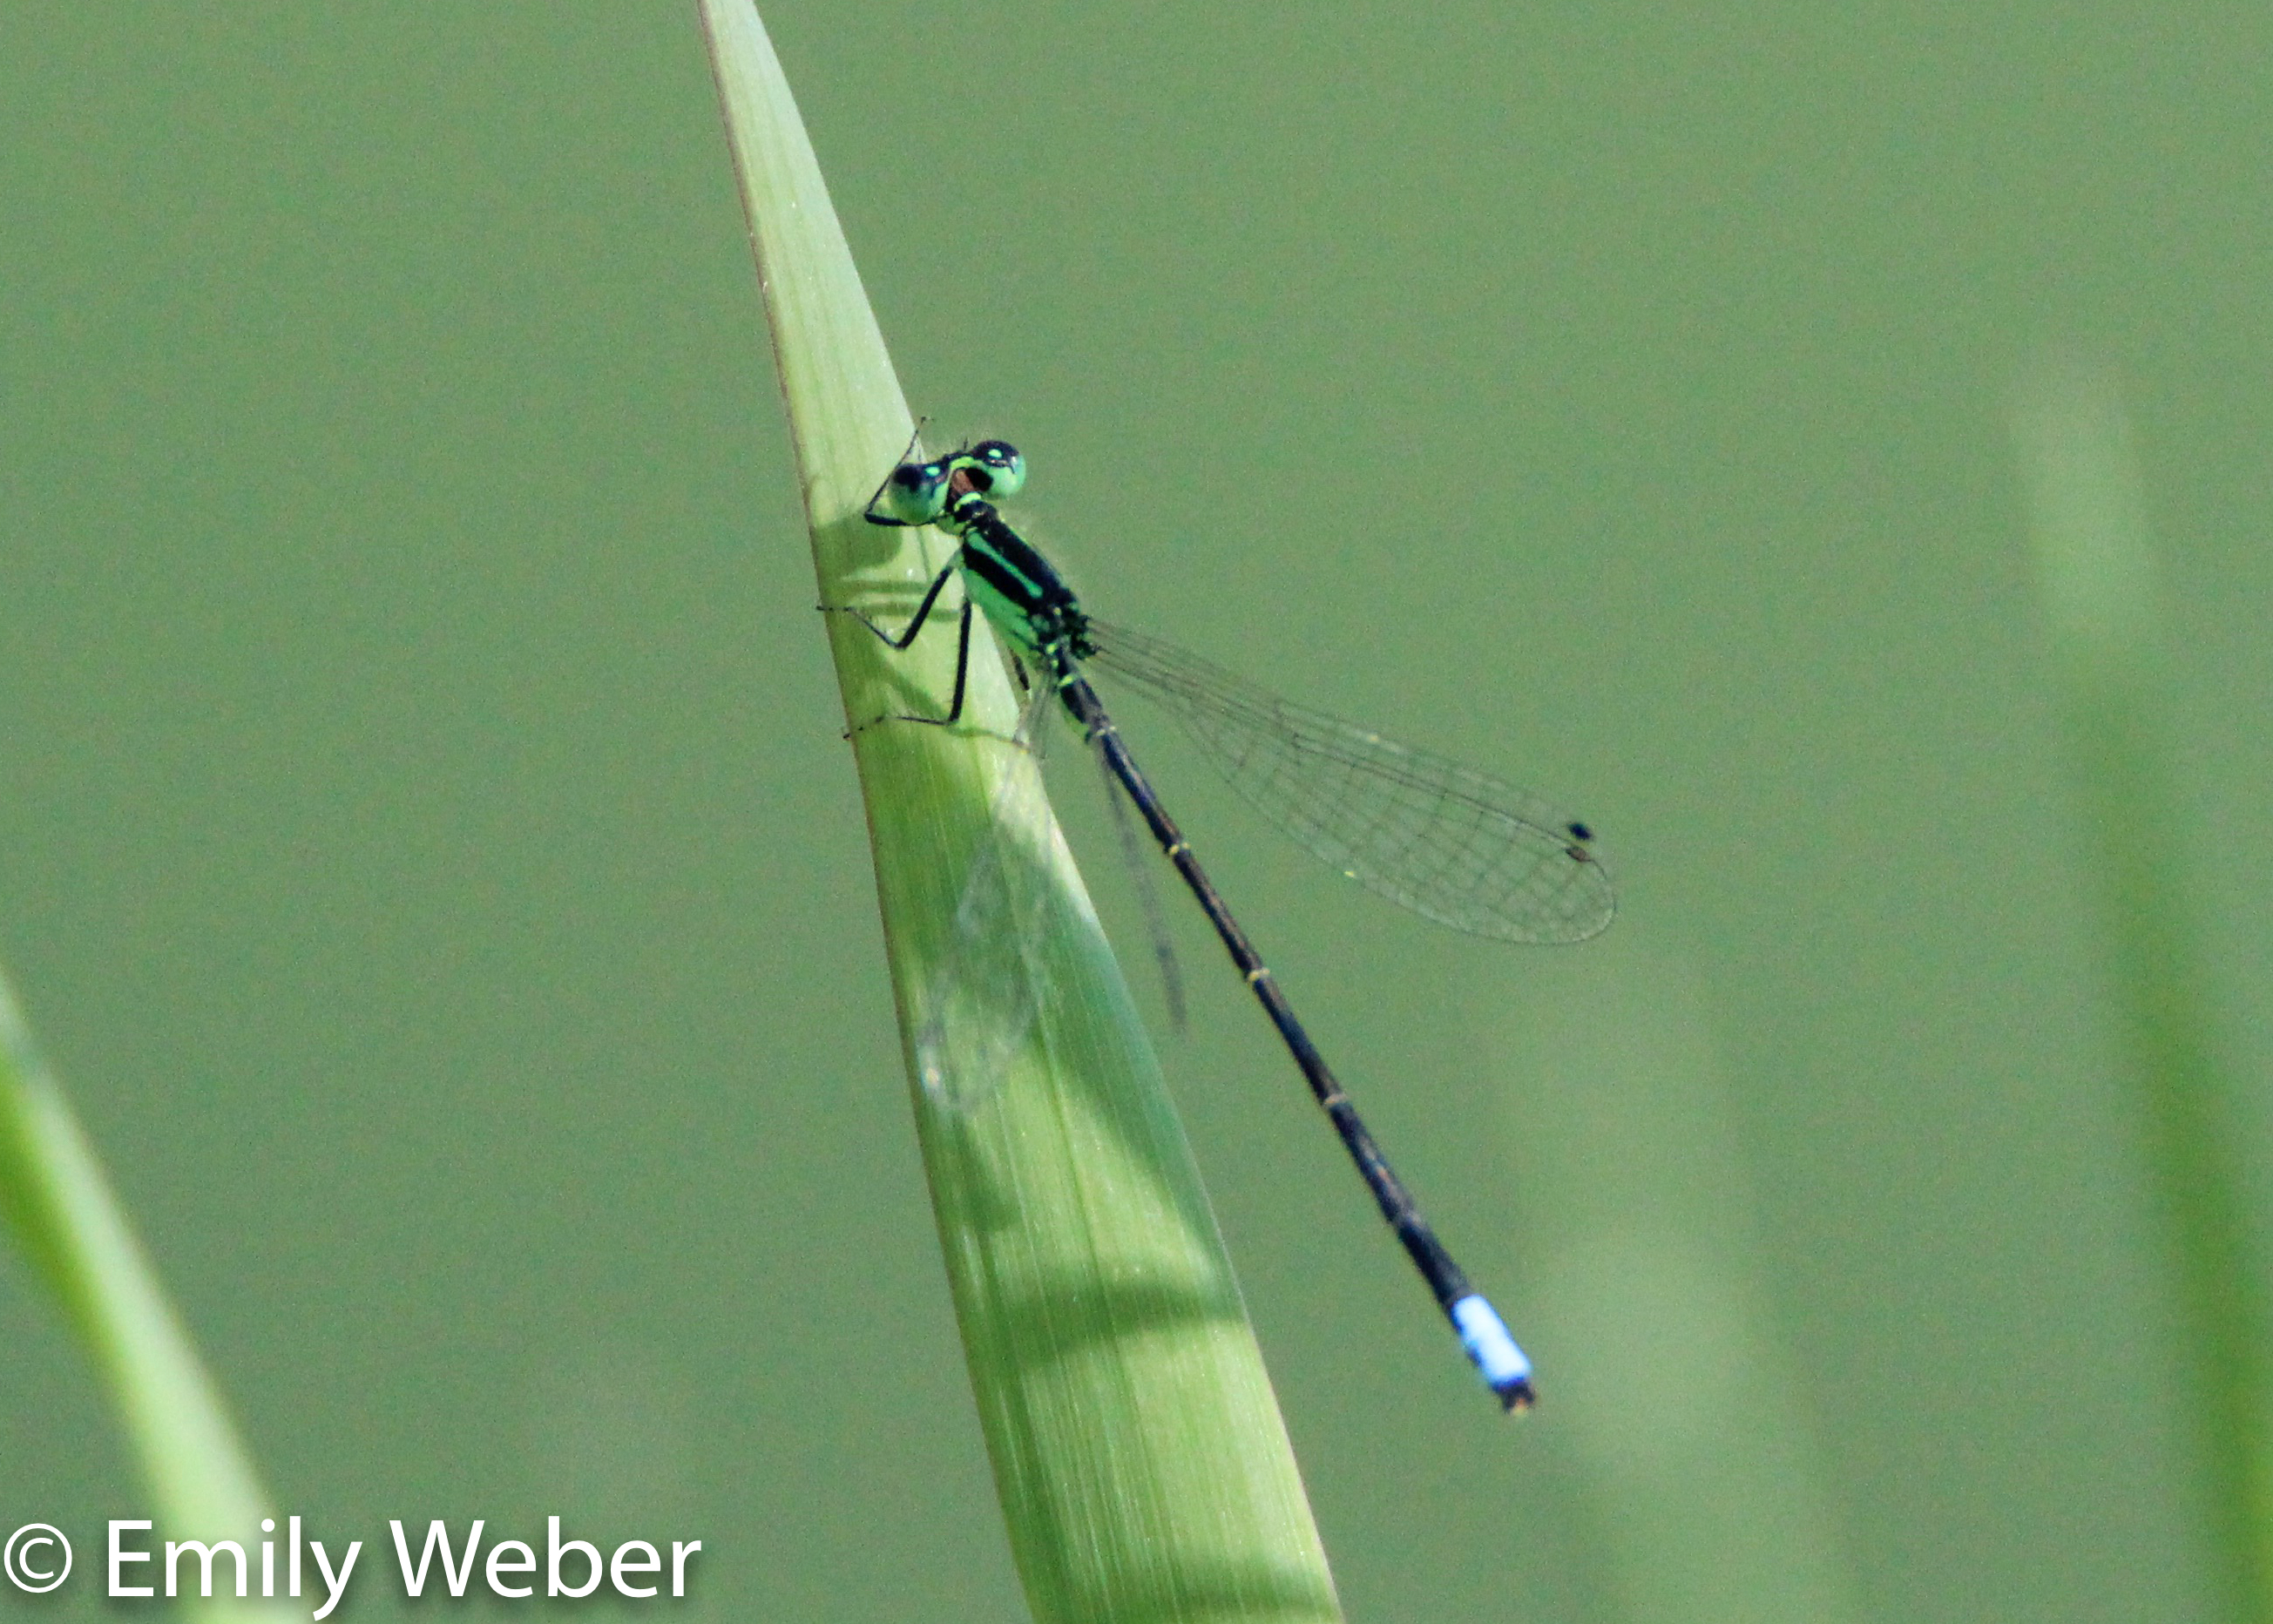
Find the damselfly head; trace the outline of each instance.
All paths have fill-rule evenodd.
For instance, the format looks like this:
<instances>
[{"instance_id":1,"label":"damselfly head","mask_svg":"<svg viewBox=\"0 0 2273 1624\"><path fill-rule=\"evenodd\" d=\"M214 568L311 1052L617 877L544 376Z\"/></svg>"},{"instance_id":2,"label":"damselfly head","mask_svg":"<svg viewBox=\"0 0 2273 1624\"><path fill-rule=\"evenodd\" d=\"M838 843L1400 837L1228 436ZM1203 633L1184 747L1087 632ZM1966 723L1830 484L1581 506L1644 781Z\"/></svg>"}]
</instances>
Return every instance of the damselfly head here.
<instances>
[{"instance_id":1,"label":"damselfly head","mask_svg":"<svg viewBox=\"0 0 2273 1624\"><path fill-rule=\"evenodd\" d=\"M1026 468L1022 455L1008 442L991 439L976 445L960 459L970 471L973 485L990 498L1014 497L1023 486Z\"/></svg>"},{"instance_id":2,"label":"damselfly head","mask_svg":"<svg viewBox=\"0 0 2273 1624\"><path fill-rule=\"evenodd\" d=\"M871 506L872 515L880 510L888 522L904 525L930 524L942 515L948 500L951 458L935 462L903 463L892 470Z\"/></svg>"}]
</instances>

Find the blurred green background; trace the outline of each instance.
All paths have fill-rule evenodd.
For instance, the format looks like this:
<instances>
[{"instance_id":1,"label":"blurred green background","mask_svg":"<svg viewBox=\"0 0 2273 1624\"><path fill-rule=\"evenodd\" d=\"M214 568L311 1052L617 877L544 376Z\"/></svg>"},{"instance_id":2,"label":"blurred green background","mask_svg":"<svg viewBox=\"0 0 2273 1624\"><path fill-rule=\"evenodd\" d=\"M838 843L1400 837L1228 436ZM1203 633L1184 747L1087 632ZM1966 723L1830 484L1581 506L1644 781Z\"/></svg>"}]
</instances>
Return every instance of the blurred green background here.
<instances>
[{"instance_id":1,"label":"blurred green background","mask_svg":"<svg viewBox=\"0 0 2273 1624\"><path fill-rule=\"evenodd\" d=\"M1848 17L1790 2L1701 13L1633 5L776 7L767 15L911 400L955 432L1013 437L1034 467L1025 510L1099 611L1551 794L1601 831L1624 909L1596 944L1524 952L1453 938L1332 883L1246 813L1156 717L1123 719L1452 1244L1509 1312L1542 1368L1539 1413L1503 1425L1414 1286L1271 1036L1185 908L1194 1034L1163 1043L1354 1619L2181 1620L2207 1596L2160 1247L2119 1064L2029 563L2008 403L2048 350L2086 349L2124 380L2162 559L2174 681L2169 861L2194 898L2232 1070L2267 1075L2273 689L2268 17L2245 7L1899 6ZM994 1620L1020 1614L909 1126L863 834L740 212L692 5L15 7L0 76L0 952L287 1511L366 1547L351 1616L396 1615L385 1520L484 1517L496 1534L703 1539L693 1618ZM0 1524L62 1523L89 1565L43 1617L95 1617L100 1524L145 1502L88 1369L13 1254L0 1264ZM1061 749L1060 799L1132 972L1145 958L1089 771Z\"/></svg>"}]
</instances>

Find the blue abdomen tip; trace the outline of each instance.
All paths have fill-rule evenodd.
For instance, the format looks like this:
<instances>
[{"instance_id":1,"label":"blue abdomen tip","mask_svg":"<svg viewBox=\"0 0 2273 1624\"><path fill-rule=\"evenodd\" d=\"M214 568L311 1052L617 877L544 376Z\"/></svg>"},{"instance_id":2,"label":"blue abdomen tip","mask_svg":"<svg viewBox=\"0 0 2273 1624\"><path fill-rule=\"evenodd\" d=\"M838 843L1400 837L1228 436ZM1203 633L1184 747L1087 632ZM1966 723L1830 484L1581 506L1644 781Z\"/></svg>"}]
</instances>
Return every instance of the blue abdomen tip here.
<instances>
[{"instance_id":1,"label":"blue abdomen tip","mask_svg":"<svg viewBox=\"0 0 2273 1624\"><path fill-rule=\"evenodd\" d=\"M1454 1302L1447 1312L1470 1357L1486 1382L1510 1411L1527 1408L1533 1400L1532 1365L1496 1310L1481 1294L1471 1294Z\"/></svg>"}]
</instances>

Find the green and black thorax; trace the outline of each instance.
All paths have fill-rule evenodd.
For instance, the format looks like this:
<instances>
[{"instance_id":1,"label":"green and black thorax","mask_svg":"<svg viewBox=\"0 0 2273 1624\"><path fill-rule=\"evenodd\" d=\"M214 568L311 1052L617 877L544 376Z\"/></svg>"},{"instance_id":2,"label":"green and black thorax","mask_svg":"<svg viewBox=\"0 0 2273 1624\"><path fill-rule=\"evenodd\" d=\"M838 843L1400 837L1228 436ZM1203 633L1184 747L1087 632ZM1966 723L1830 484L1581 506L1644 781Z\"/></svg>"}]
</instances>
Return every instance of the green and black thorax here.
<instances>
[{"instance_id":1,"label":"green and black thorax","mask_svg":"<svg viewBox=\"0 0 2273 1624\"><path fill-rule=\"evenodd\" d=\"M907 462L896 467L870 506L873 519L880 508L889 523L940 525L961 542L956 560L970 596L994 628L1036 670L1061 681L1076 674L1073 664L1091 655L1087 619L1075 594L1047 560L1002 518L991 498L1015 494L1024 480L1024 459L1006 442L990 440L928 462Z\"/></svg>"}]
</instances>

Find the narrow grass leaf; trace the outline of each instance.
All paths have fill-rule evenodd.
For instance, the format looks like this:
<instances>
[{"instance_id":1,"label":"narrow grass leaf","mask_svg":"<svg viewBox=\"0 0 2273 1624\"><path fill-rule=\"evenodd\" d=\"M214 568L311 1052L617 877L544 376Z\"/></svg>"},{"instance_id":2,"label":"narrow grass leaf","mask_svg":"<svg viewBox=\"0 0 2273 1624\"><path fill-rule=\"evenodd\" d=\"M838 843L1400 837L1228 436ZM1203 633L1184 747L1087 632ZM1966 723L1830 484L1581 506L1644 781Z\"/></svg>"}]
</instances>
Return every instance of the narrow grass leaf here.
<instances>
[{"instance_id":1,"label":"narrow grass leaf","mask_svg":"<svg viewBox=\"0 0 2273 1624\"><path fill-rule=\"evenodd\" d=\"M54 1294L109 1391L153 1493L155 1529L135 1536L158 1560L125 1569L130 1583L153 1583L162 1597L164 1582L139 1576L162 1568L163 1541L236 1541L257 1567L260 1522L269 1515L267 1499L223 1402L158 1280L63 1091L40 1054L5 977L0 977L0 1211L34 1272ZM238 1602L225 1593L210 1601L183 1601L191 1616L215 1620L282 1617L282 1605ZM103 1559L99 1548L78 1551L71 1584L86 1584ZM214 1563L217 1591L234 1591L235 1567L226 1553ZM192 1555L180 1569L193 1583L201 1566Z\"/></svg>"},{"instance_id":2,"label":"narrow grass leaf","mask_svg":"<svg viewBox=\"0 0 2273 1624\"><path fill-rule=\"evenodd\" d=\"M846 615L826 616L866 808L911 1096L974 1392L1018 1568L1037 1620L1332 1620L1339 1609L1287 1440L1214 1222L1144 1032L1016 732L1018 710L992 639L977 628L965 724L945 729L878 718L946 711L956 664L952 590L946 620L896 655ZM911 437L911 418L781 71L749 0L702 0L701 12L754 239L806 508L821 601L900 620L950 553L935 532L868 527L861 508ZM1017 922L1026 939L975 951L1009 981L997 996L968 996L955 921L965 916ZM979 853L1002 876L1003 906L961 908ZM987 1071L984 1086L925 1087L925 1062ZM889 1309L852 1302L889 1338Z\"/></svg>"},{"instance_id":3,"label":"narrow grass leaf","mask_svg":"<svg viewBox=\"0 0 2273 1624\"><path fill-rule=\"evenodd\" d=\"M2203 1507L2225 1618L2273 1620L2273 1353L2265 1281L2248 1233L2232 1085L2215 1059L2195 929L2176 876L2170 710L2165 695L2144 507L2127 427L2113 384L2093 368L2066 362L2047 366L2022 398L2017 417L2057 684L2073 743L2105 940L2104 956L2143 1130L2150 1179L2166 1222L2185 1395L2204 1470Z\"/></svg>"}]
</instances>

